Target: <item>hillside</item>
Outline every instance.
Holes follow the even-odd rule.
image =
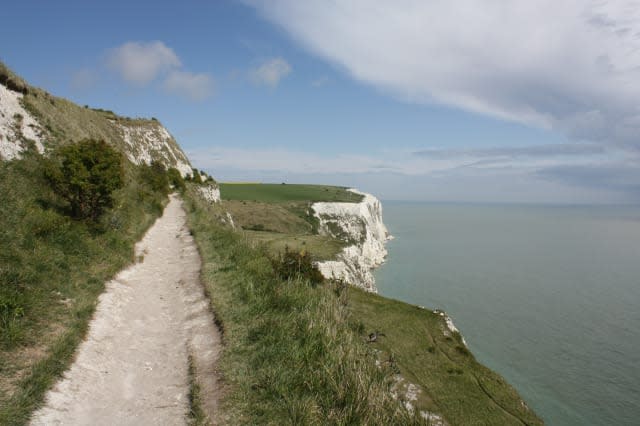
[[[128,160],[137,165],[144,163],[148,164],[153,160],[161,161],[167,168],[172,167],[178,169],[183,176],[193,173],[188,159],[176,141],[162,124],[154,119],[136,119],[119,116],[110,111],[79,106],[65,99],[54,96],[41,89],[29,85],[0,62],[0,158],[4,160],[18,158],[25,149],[32,147],[42,153],[58,146],[86,139],[103,140],[114,146],[125,155]]]
[[[163,212],[169,190],[165,169],[174,166],[184,175],[193,173],[184,153],[162,125],[154,120],[135,120],[118,117],[111,113],[81,107],[31,86],[0,64],[0,207],[0,424],[17,425],[26,423],[34,409],[41,404],[45,393],[69,366],[78,345],[83,339],[97,303],[106,283],[120,270],[134,261],[134,245]],[[117,184],[98,216],[80,217],[73,214],[73,197],[64,197],[64,188],[53,185],[50,173],[60,167],[61,148],[87,138],[104,140],[120,166],[114,169]],[[97,185],[79,173],[79,185]],[[148,164],[157,159],[160,168]]]

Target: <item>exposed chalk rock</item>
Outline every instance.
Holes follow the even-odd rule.
[[[152,160],[160,157],[166,166],[176,168],[180,173],[184,177],[193,173],[190,163],[185,155],[180,149],[175,140],[167,130],[159,123],[124,123],[118,122],[117,125],[121,131],[122,138],[126,144],[126,154],[130,161],[136,164],[150,164]]]
[[[382,219],[382,207],[380,201],[373,195],[350,189],[351,192],[363,195],[363,200],[359,203],[343,203],[325,202],[313,203],[312,208],[319,221],[319,233],[337,238],[350,244],[338,256],[337,260],[321,262],[317,264],[320,271],[326,278],[343,280],[351,284],[372,292],[377,292],[372,270],[384,262],[387,254],[385,244],[391,237]]]
[[[20,157],[22,151],[26,149],[26,145],[30,140],[34,143],[36,148],[40,153],[44,152],[44,147],[42,142],[44,133],[41,127],[34,117],[30,115],[28,111],[24,109],[20,101],[24,95],[21,93],[13,91],[0,84],[0,157],[5,160],[11,160]]]
[[[197,187],[198,191],[205,200],[211,203],[215,203],[220,202],[221,199],[220,194],[220,190],[218,186],[212,185],[202,185]]]

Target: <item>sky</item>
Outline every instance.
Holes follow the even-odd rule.
[[[386,200],[522,203],[611,204],[640,204],[640,1],[540,0],[533,2],[455,0],[342,0],[216,0],[110,2],[23,0],[3,5],[0,12],[0,59],[31,83],[82,105],[110,109],[125,116],[158,118],[176,138],[194,164],[220,180],[334,184],[356,187]]]

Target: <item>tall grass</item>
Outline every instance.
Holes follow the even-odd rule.
[[[66,214],[66,205],[49,187],[44,180],[42,169],[43,160],[37,153],[27,152],[24,159],[0,164],[0,308],[0,424],[22,424],[26,422],[32,410],[38,406],[48,388],[67,367],[78,344],[83,336],[105,282],[118,271],[133,260],[133,245],[152,222],[162,211],[164,195],[154,192],[136,179],[136,167],[127,168],[127,185],[116,193],[114,208],[106,213],[98,223],[94,224],[72,220]]]
[[[203,258],[202,278],[210,295],[217,318],[223,329],[224,350],[219,366],[226,388],[222,405],[226,421],[231,424],[420,424],[423,420],[410,414],[391,394],[392,372],[389,368],[375,366],[376,354],[360,341],[349,318],[345,293],[327,284],[315,287],[300,279],[281,280],[277,278],[267,252],[252,246],[240,235],[222,227],[213,220],[215,213],[192,192],[187,191],[187,202],[189,222]]]

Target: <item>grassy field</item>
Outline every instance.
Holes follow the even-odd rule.
[[[316,185],[242,183],[238,184],[220,184],[223,208],[231,214],[236,225],[245,231],[245,236],[255,243],[264,245],[273,253],[283,252],[287,248],[297,251],[305,250],[311,252],[317,260],[333,259],[344,247],[345,243],[329,238],[317,235],[317,220],[313,215],[311,208],[312,203],[323,201],[358,202],[362,200],[362,196],[348,191],[343,187]]]
[[[287,184],[260,184],[250,183],[244,184],[220,183],[221,196],[223,200],[236,200],[255,201],[271,203],[278,202],[292,202],[296,201],[309,202],[318,202],[322,201],[335,202],[361,202],[362,196],[349,191],[343,187],[319,185]]]
[[[69,365],[76,347],[84,336],[98,297],[102,293],[105,282],[126,265],[133,261],[133,245],[161,212],[165,198],[136,182],[134,168],[128,168],[127,185],[116,194],[116,207],[105,215],[99,225],[90,225],[69,218],[60,199],[50,190],[43,178],[40,155],[27,154],[24,160],[0,163],[0,191],[2,198],[0,205],[0,425],[18,425],[26,423],[31,412],[38,406],[47,390]]]

